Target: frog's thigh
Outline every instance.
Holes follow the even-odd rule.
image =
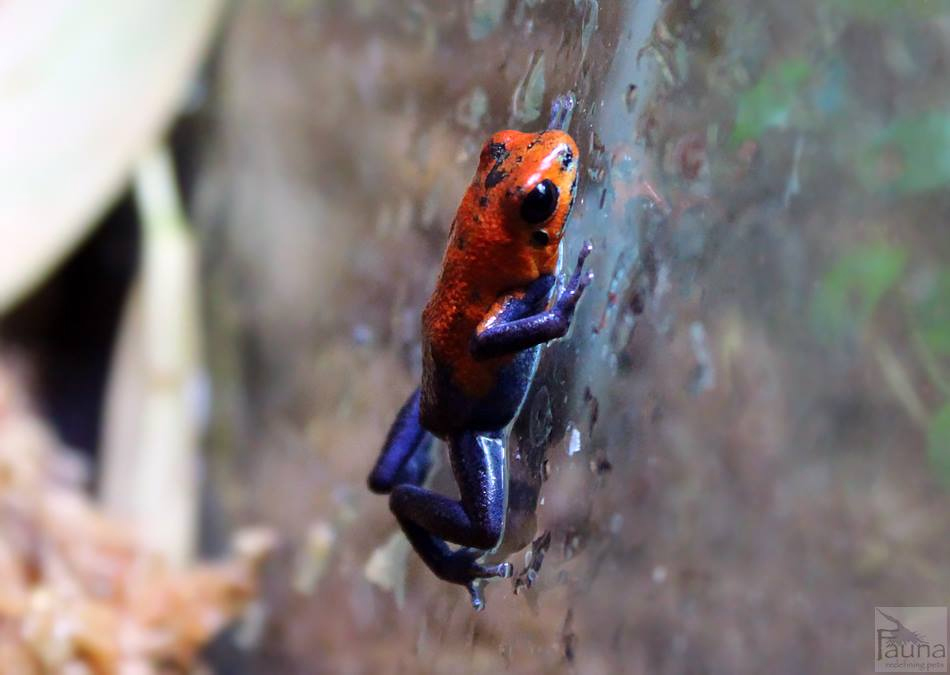
[[[451,464],[459,491],[461,504],[477,528],[484,532],[491,544],[482,548],[493,548],[501,538],[504,526],[507,483],[507,475],[505,463],[505,441],[503,432],[479,433],[465,432],[451,438],[450,451]]]
[[[457,501],[427,489],[410,485],[400,485],[393,490],[390,500],[391,509],[401,520],[405,520],[446,541],[474,548],[489,549],[496,545],[503,530],[505,502],[504,446],[500,437],[460,433],[449,439],[449,451],[460,495]]]

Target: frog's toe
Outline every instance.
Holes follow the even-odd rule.
[[[473,579],[480,579],[497,577],[506,578],[510,577],[513,572],[512,564],[507,562],[496,564],[485,565],[477,562],[477,559],[482,556],[485,552],[481,550],[472,548],[465,548],[458,551],[455,554],[459,559],[468,561],[470,566],[469,571]]]
[[[466,585],[466,587],[470,594],[473,609],[478,612],[482,611],[485,607],[485,603],[483,590],[481,582],[479,580],[475,580]]]
[[[513,573],[513,566],[508,561],[500,564],[481,567],[485,577],[491,577],[510,578]]]
[[[511,577],[513,573],[513,567],[509,561],[494,565],[486,565],[474,564],[472,571],[476,577],[467,583],[466,587],[470,594],[473,608],[477,611],[481,611],[485,608],[484,591],[485,579],[496,577],[505,578]]]

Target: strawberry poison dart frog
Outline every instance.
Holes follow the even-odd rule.
[[[478,560],[498,544],[503,532],[507,497],[505,431],[522,406],[539,358],[540,345],[567,334],[577,303],[593,276],[582,269],[592,244],[585,242],[571,278],[553,293],[564,228],[575,199],[579,153],[575,141],[560,128],[574,103],[570,96],[556,100],[548,129],[535,134],[510,130],[494,133],[482,149],[477,170],[452,223],[438,283],[422,314],[423,368],[421,386],[412,393],[397,415],[367,484],[374,493],[389,494],[390,508],[416,552],[437,577],[468,588],[475,610],[484,607],[481,588],[484,579],[511,576],[511,563],[485,564]],[[431,465],[432,436],[445,440],[460,499],[451,499],[424,487]],[[453,551],[446,542],[461,546]]]

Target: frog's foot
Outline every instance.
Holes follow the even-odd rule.
[[[510,578],[513,573],[513,567],[510,562],[488,565],[483,565],[473,561],[468,568],[467,572],[473,576],[465,585],[470,595],[473,608],[477,611],[483,610],[485,606],[484,593],[484,587],[488,578]],[[481,555],[481,551],[470,549],[464,549],[456,553],[463,553],[463,558],[473,555],[477,557]]]
[[[461,548],[449,554],[436,563],[438,568],[437,575],[445,581],[467,586],[476,580],[498,577],[507,578],[511,576],[513,569],[511,564],[507,562],[487,565],[478,562],[479,558],[486,552],[475,548]]]
[[[465,586],[469,592],[473,609],[477,612],[482,611],[485,607],[485,603],[483,589],[483,580],[474,580]]]
[[[503,578],[508,578],[512,576],[513,570],[511,563],[506,562],[495,564],[482,564],[477,561],[486,551],[474,548],[461,548],[432,563],[431,567],[438,577],[446,581],[466,587],[471,596],[473,607],[477,610],[484,609],[483,587],[487,579],[498,577]]]
[[[547,129],[552,129],[565,130],[570,119],[571,114],[576,104],[576,99],[572,91],[568,93],[557,96],[552,103],[549,121]]]
[[[476,563],[472,566],[472,572],[476,578],[485,579],[497,577],[502,578],[510,578],[513,573],[513,567],[511,563],[507,562],[487,565]]]
[[[577,304],[588,285],[592,282],[594,275],[590,272],[584,273],[584,265],[586,260],[593,248],[592,241],[586,240],[579,253],[575,269],[563,290],[559,294],[551,311],[563,322],[565,333],[571,321]]]

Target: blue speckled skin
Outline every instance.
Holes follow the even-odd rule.
[[[426,397],[417,389],[399,412],[368,482],[373,492],[390,494],[390,507],[416,552],[438,578],[468,587],[476,610],[484,607],[479,579],[511,575],[511,564],[481,565],[477,559],[498,543],[503,530],[507,487],[505,473],[504,428],[510,423],[524,401],[539,356],[540,345],[567,333],[576,305],[591,277],[582,273],[583,263],[591,248],[588,242],[581,252],[575,272],[550,309],[545,309],[555,279],[550,274],[537,279],[524,292],[507,298],[492,324],[473,336],[471,350],[476,359],[510,355],[516,356],[499,371],[490,395],[473,400],[452,385],[450,365],[426,359],[423,389],[430,388]],[[461,499],[454,500],[422,487],[430,465],[431,432],[433,428],[448,442],[451,464]],[[463,547],[453,552],[445,542],[452,542]]]
[[[368,479],[368,485],[373,492],[380,494],[389,493],[396,484],[411,484],[420,485],[425,481],[431,463],[429,450],[433,439],[419,423],[419,389],[412,394],[397,415],[384,444],[384,449]]]

